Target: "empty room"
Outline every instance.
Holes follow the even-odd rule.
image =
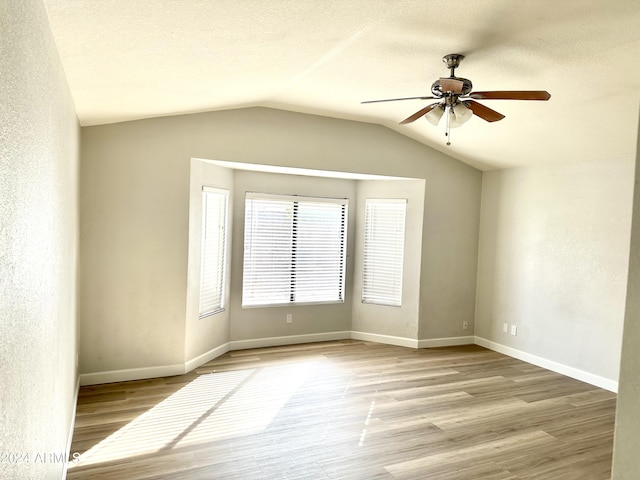
[[[640,8],[631,1],[381,1],[186,1],[4,0],[0,5],[0,279],[2,335],[0,341],[0,477],[15,479],[635,479],[638,472],[640,360],[640,197],[634,189],[638,154],[640,89]]]

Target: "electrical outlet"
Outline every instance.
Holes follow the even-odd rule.
[[[511,335],[516,336],[517,334],[517,327],[516,325],[512,325],[511,328]]]
[[[503,329],[502,329],[504,333],[508,333],[509,329],[508,331],[508,323],[503,323]]]
[[[292,313],[291,315],[290,313],[286,315],[286,323],[291,324],[292,322]]]
[[[468,330],[469,326],[469,322],[467,321],[463,321],[463,327],[462,325],[463,330]]]

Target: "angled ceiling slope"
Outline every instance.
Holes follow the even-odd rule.
[[[387,0],[315,1],[147,0],[138,3],[127,0],[45,0],[54,37],[66,72],[81,124],[85,126],[167,115],[255,106],[264,106],[382,124],[481,169],[489,169],[572,160],[586,160],[634,155],[640,90],[640,7],[631,0],[537,0],[517,3],[510,0],[453,1],[415,0]],[[472,80],[475,90],[548,90],[552,95],[550,102],[519,102],[495,100],[489,105],[507,117],[491,124],[476,117],[452,132],[450,147],[445,146],[444,127],[434,127],[422,119],[406,126],[397,123],[429,102],[420,100],[362,105],[364,99],[429,95],[432,81],[449,74],[441,58],[451,52],[467,56],[455,74]]]

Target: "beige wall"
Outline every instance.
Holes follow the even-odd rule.
[[[80,197],[80,277],[79,294],[80,346],[80,373],[141,368],[165,367],[180,374],[185,359],[185,325],[187,274],[190,174],[190,157],[183,149],[170,125],[161,121],[155,130],[140,130],[141,123],[82,128],[81,144]]]
[[[484,173],[483,187],[476,323],[476,335],[491,342],[574,369],[573,374],[588,373],[596,383],[614,388],[618,379],[627,274],[634,165],[632,159],[608,159],[550,166],[513,169]],[[504,322],[517,326],[517,337],[502,332]]]
[[[470,173],[461,162],[450,162],[445,169],[443,164],[433,164],[421,175],[412,176],[425,179],[425,208],[422,229],[422,247],[419,339],[428,341],[438,339],[473,335],[473,321],[475,313],[475,302],[466,301],[476,297],[476,284],[478,253],[478,234],[480,222],[480,201],[482,186],[480,172]],[[463,330],[463,321],[469,321],[469,330]]]
[[[416,260],[422,258],[422,232],[424,212],[425,180],[368,180],[358,182],[358,196],[357,209],[352,213],[356,218],[355,252],[355,271],[353,277],[353,294],[352,331],[418,340],[420,293],[420,262]],[[362,303],[364,244],[365,203],[367,198],[400,198],[407,199],[407,205],[405,225],[405,247],[403,267],[403,279],[402,306],[398,307],[369,304]]]
[[[156,367],[177,367],[184,363],[189,231],[190,158],[198,158],[348,172],[419,178],[426,181],[422,246],[419,331],[422,337],[459,335],[463,319],[473,323],[481,172],[381,126],[263,108],[252,108],[154,119],[82,128],[81,229],[82,234],[80,303],[81,341],[81,370],[85,373],[142,369],[146,375]],[[350,309],[328,312],[325,326],[319,326],[314,317],[295,314],[293,325],[284,323],[284,311],[267,312],[269,325],[250,320],[251,312],[235,309],[232,290],[230,340],[290,334],[306,334],[347,326]],[[234,249],[240,241],[237,218],[234,230]],[[235,248],[232,262],[234,271],[241,266]],[[232,271],[233,290],[238,288],[237,277]],[[311,180],[308,187],[313,189],[319,180]],[[246,182],[254,182],[247,173]]]
[[[79,128],[69,90],[54,44],[43,3],[35,0],[8,0],[0,4],[0,192],[0,322],[2,329],[0,340],[0,409],[2,416],[0,431],[0,451],[3,455],[0,477],[10,479],[53,479],[62,477],[64,468],[59,455],[66,455],[73,420],[77,380],[76,363],[77,342],[76,327],[76,278],[78,241],[77,182]],[[55,455],[54,461],[35,461],[39,452]],[[7,457],[11,453],[31,456],[17,464],[18,457]]]
[[[231,271],[231,252],[234,241],[233,230],[234,221],[233,217],[234,203],[233,199],[234,179],[234,174],[233,170],[214,165],[198,159],[192,159],[190,179],[188,267],[185,329],[185,364],[208,354],[215,355],[217,350],[229,342],[230,315],[230,289],[226,290],[225,310],[216,314],[200,319],[199,314],[199,300],[201,255],[202,217],[202,187],[206,186],[229,190],[228,209],[228,229],[226,263],[226,285],[230,285]]]
[[[640,341],[640,191],[638,184],[640,176],[640,123],[636,153],[635,186],[633,196],[633,214],[630,249],[630,256],[622,348],[618,400],[617,404],[612,479],[617,480],[624,480],[636,478],[640,469],[640,457],[638,453],[638,446],[640,442],[640,413],[638,407],[638,400],[640,396],[640,352],[638,348]]]
[[[354,216],[352,212],[356,205],[356,183],[351,180],[245,171],[237,171],[235,175],[234,192],[234,200],[236,207],[234,213],[234,237],[232,265],[231,331],[230,340],[241,346],[243,341],[273,337],[282,337],[346,331],[350,331],[352,295],[351,280],[353,269],[353,242],[349,241],[354,231]],[[278,306],[263,308],[242,308],[242,287],[244,224],[244,201],[246,192],[332,197],[349,199],[349,207],[347,239],[347,265],[344,303],[317,305]],[[292,314],[292,324],[286,324],[286,317],[288,313]]]

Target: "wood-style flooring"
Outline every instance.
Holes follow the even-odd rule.
[[[414,349],[351,340],[229,352],[186,375],[84,387],[80,391],[71,453],[79,460],[70,464],[67,479],[225,480],[230,479],[316,480],[320,479],[379,480],[386,479],[491,480],[533,479],[538,480],[597,480],[610,478],[616,398],[615,394],[477,346]]]

